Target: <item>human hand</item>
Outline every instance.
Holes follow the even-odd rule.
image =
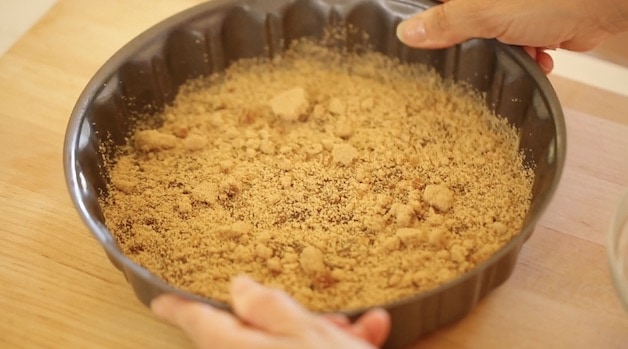
[[[421,48],[441,48],[451,46],[471,38],[495,38],[503,43],[523,46],[526,51],[539,65],[544,72],[549,73],[553,67],[553,60],[544,50],[560,48],[576,51],[584,51],[592,49],[608,35],[628,29],[628,0],[556,0],[552,1],[542,0],[445,0],[445,4],[436,6],[400,23],[397,29],[397,35],[401,41],[410,46]]]
[[[234,278],[231,286],[232,306],[236,316],[214,308],[206,304],[191,301],[172,295],[163,295],[152,301],[151,307],[157,316],[181,328],[200,349],[209,348],[217,349],[228,348],[291,348],[320,349],[335,348],[358,349],[374,348],[384,343],[390,328],[390,317],[383,309],[375,309],[368,312],[352,324],[343,315],[318,315],[309,312],[282,291],[265,287],[244,276]]]

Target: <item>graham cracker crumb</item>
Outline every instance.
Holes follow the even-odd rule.
[[[296,87],[289,90],[283,91],[273,97],[270,101],[270,105],[274,114],[287,121],[295,121],[307,111],[309,105],[307,99],[307,92],[301,87]]]
[[[230,278],[243,272],[265,284],[281,287],[312,310],[335,311],[384,304],[428,290],[467,272],[492,255],[518,233],[530,203],[532,172],[523,166],[523,158],[517,150],[517,131],[484,107],[482,97],[463,87],[441,79],[438,74],[422,66],[403,64],[374,52],[359,54],[341,52],[309,42],[299,42],[273,61],[258,58],[236,62],[221,75],[194,80],[181,87],[175,101],[158,116],[165,121],[161,127],[136,132],[109,170],[111,180],[102,205],[107,224],[125,254],[173,286],[227,303]]]
[[[325,264],[324,262],[323,253],[315,247],[309,246],[304,248],[300,255],[299,262],[303,271],[307,274],[323,274],[326,270]]]
[[[454,194],[450,189],[443,185],[431,185],[426,185],[424,192],[423,197],[426,202],[432,206],[440,211],[446,212],[452,207]],[[445,163],[444,166],[448,166]]]
[[[135,145],[137,150],[145,152],[154,151],[158,151],[162,150],[171,149],[175,147],[177,143],[176,136],[169,134],[162,133],[157,130],[144,130],[136,132],[135,137]]]
[[[354,160],[358,155],[358,150],[352,146],[348,144],[340,144],[334,146],[332,150],[332,156],[334,163],[343,164],[341,165],[347,166],[351,165]]]

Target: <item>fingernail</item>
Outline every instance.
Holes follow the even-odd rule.
[[[553,69],[553,64],[549,64],[551,63],[544,61],[546,60],[537,60],[537,62],[545,74],[549,74]]]
[[[407,44],[415,44],[420,43],[426,40],[427,36],[423,21],[414,17],[413,19],[409,19],[402,22],[397,26],[397,37],[403,42]]]

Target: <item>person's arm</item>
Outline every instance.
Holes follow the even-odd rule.
[[[400,23],[397,29],[397,34],[400,40],[410,46],[420,48],[441,48],[451,46],[471,38],[494,38],[504,43],[524,46],[528,52],[547,73],[553,66],[551,59],[543,50],[560,48],[577,51],[585,51],[593,48],[609,35],[628,30],[628,0],[552,0],[451,0],[420,13]]]

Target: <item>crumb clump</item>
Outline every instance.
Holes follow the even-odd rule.
[[[107,224],[125,254],[170,284],[204,296],[228,302],[228,284],[232,277],[243,272],[266,284],[284,289],[312,310],[327,311],[346,310],[394,301],[435,287],[466,272],[489,257],[518,232],[530,202],[533,171],[524,168],[515,130],[484,107],[481,97],[463,86],[445,81],[424,66],[404,65],[377,53],[343,53],[309,42],[295,44],[277,60],[251,59],[236,62],[222,74],[192,81],[181,87],[176,100],[159,115],[164,121],[161,127],[137,131],[110,170],[111,181],[102,205]]]
[[[301,87],[297,87],[280,92],[271,99],[269,103],[274,114],[286,121],[297,121],[300,116],[305,115],[309,105],[306,91]]]

